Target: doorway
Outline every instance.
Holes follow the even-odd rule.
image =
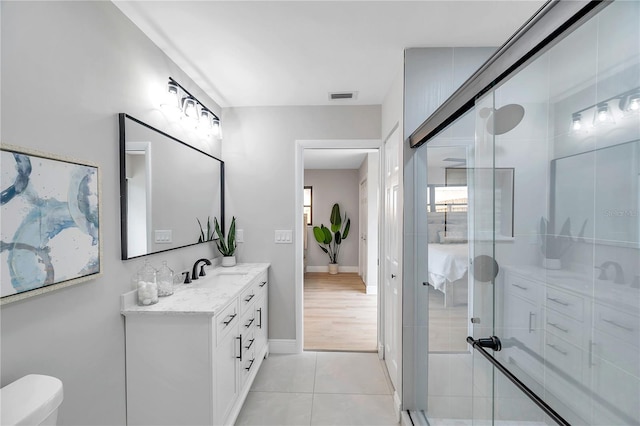
[[[300,246],[297,254],[300,260],[297,264],[296,282],[297,343],[299,350],[378,351],[378,295],[377,289],[378,267],[378,205],[379,169],[378,140],[357,141],[299,141],[297,149],[297,191],[303,195],[303,188],[312,193],[311,206],[304,205],[302,196],[296,204],[296,210],[304,217],[303,210],[310,211],[311,223],[300,220]],[[323,252],[313,234],[313,227],[322,225],[331,229],[330,219],[332,207],[335,203],[339,204],[342,221],[346,218],[351,222],[347,238],[341,241],[338,258],[338,275],[328,274],[330,260],[327,253]],[[361,194],[364,187],[368,193]]]

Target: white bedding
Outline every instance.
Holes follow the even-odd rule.
[[[432,286],[445,293],[445,283],[452,282],[463,278],[468,269],[468,244],[439,244],[431,243],[428,247],[428,259],[429,281]]]

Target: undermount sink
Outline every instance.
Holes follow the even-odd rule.
[[[215,287],[229,284],[232,285],[241,283],[248,274],[244,272],[238,272],[230,271],[228,272],[222,272],[208,273],[205,277],[201,277],[197,280],[192,282],[196,287],[203,288]]]

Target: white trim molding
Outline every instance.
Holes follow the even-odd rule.
[[[293,339],[269,339],[269,352],[277,354],[290,354],[299,353],[298,346],[298,342]]]

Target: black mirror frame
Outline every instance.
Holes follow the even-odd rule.
[[[120,168],[120,202],[121,242],[121,256],[122,260],[128,260],[154,254],[160,253],[194,245],[207,243],[211,241],[199,242],[179,246],[131,257],[128,256],[127,239],[128,234],[127,229],[127,219],[128,215],[127,202],[126,165],[126,138],[125,119],[129,119],[174,141],[179,143],[204,155],[220,162],[220,200],[221,212],[220,223],[221,229],[225,229],[225,198],[224,161],[192,146],[164,132],[125,113],[119,113],[119,146]]]

